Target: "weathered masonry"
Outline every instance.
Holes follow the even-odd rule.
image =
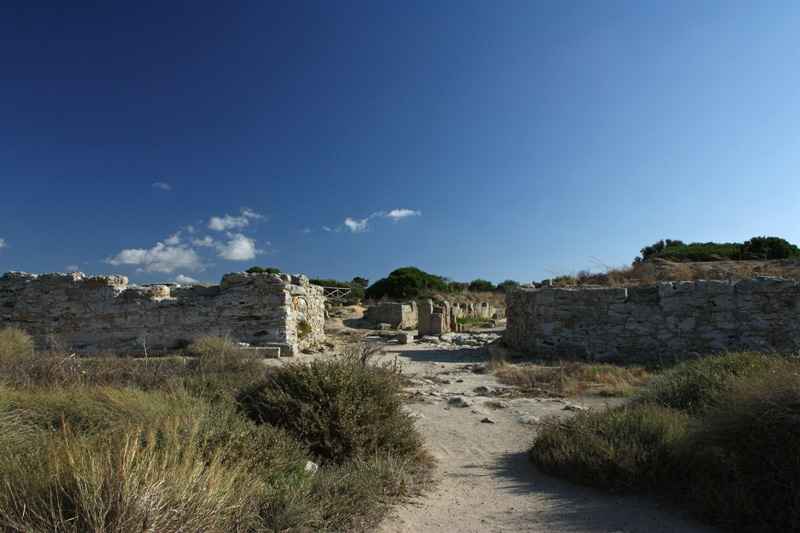
[[[510,346],[537,357],[586,356],[643,362],[661,357],[742,348],[793,350],[800,348],[800,285],[797,281],[770,277],[755,277],[735,283],[719,281],[667,282],[654,286],[573,289],[520,287],[507,293],[507,318],[506,341]]]
[[[324,342],[324,298],[321,288],[311,284],[304,275],[231,273],[224,275],[219,286],[180,286],[176,284],[128,285],[125,276],[85,276],[81,273],[36,275],[10,271],[0,278],[0,327],[18,326],[33,336],[38,345],[45,344],[50,336],[76,349],[96,350],[101,349],[124,350],[141,349],[143,339],[149,348],[175,348],[205,334],[226,335],[255,346],[279,347],[281,355],[293,355],[306,348]]]

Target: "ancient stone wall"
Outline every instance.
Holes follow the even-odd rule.
[[[235,339],[256,346],[278,346],[282,355],[293,355],[306,348],[324,342],[324,298],[321,288],[310,284],[305,276],[291,276],[284,274],[265,274],[233,273],[224,275],[219,286],[180,286],[176,284],[128,285],[125,276],[85,276],[81,273],[36,275],[19,272],[9,272],[0,278],[0,327],[17,326],[29,332],[40,346],[52,335],[60,342],[77,349],[139,350],[144,339],[149,348],[175,348],[205,334],[229,335]]]
[[[418,322],[418,314],[416,302],[405,303],[384,302],[368,307],[364,313],[364,317],[378,323],[390,324],[394,328],[400,329],[415,328]]]
[[[665,282],[655,286],[573,289],[520,287],[507,292],[507,328],[505,338],[509,345],[537,357],[588,356],[641,362],[693,353],[706,353],[720,350],[746,348],[792,350],[800,349],[800,285],[797,281],[770,277],[755,277],[735,283],[720,281]]]

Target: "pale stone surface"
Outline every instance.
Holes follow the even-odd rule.
[[[278,348],[281,355],[294,355],[304,349],[324,342],[324,298],[322,289],[310,284],[307,277],[270,274],[233,273],[224,275],[219,286],[180,286],[171,283],[140,286],[128,285],[124,276],[85,276],[79,272],[35,275],[18,272],[9,272],[0,278],[0,327],[17,326],[29,332],[38,344],[45,344],[51,334],[61,342],[76,349],[140,349],[144,341],[149,348],[171,348],[183,345],[204,334],[228,335],[253,346]]]
[[[800,285],[795,280],[767,277],[754,277],[736,283],[720,281],[664,282],[654,287],[602,288],[587,289],[516,287],[507,292],[507,321],[506,341],[510,346],[536,356],[547,357],[574,355],[621,359],[642,362],[694,352],[700,353],[726,349],[750,348],[792,350],[800,349]]]
[[[368,307],[364,313],[364,317],[378,323],[388,323],[393,327],[398,329],[415,328],[418,320],[417,311],[416,302],[404,303],[383,302],[376,305]]]

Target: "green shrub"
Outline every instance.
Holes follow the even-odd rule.
[[[720,397],[738,376],[755,376],[766,375],[786,369],[787,360],[781,356],[765,354],[751,351],[727,352],[719,356],[707,357],[681,364],[668,370],[653,380],[650,387],[644,392],[639,401],[656,402],[671,408],[700,413],[704,412],[709,406],[719,405]]]
[[[653,493],[688,505],[700,516],[734,530],[749,531],[795,531],[800,529],[800,362],[797,357],[742,352],[704,358],[678,366],[653,381],[651,390],[624,406],[601,413],[581,413],[565,422],[549,420],[530,450],[530,459],[546,471],[575,481],[617,490]]]
[[[240,408],[250,419],[287,429],[306,445],[311,452],[327,461],[341,463],[354,458],[366,459],[376,454],[392,454],[402,457],[418,454],[421,449],[421,436],[414,430],[412,421],[404,411],[402,401],[393,382],[378,369],[368,366],[327,361],[315,361],[308,365],[287,365],[245,390],[238,398]]]
[[[0,364],[8,364],[18,362],[32,357],[34,346],[33,340],[28,333],[21,329],[14,327],[6,327],[0,330]]]
[[[486,280],[480,279],[475,279],[468,284],[469,291],[474,292],[487,292],[496,290],[496,288],[492,282]]]
[[[439,276],[426,273],[415,267],[405,267],[394,271],[387,277],[376,282],[365,291],[366,298],[379,299],[385,296],[392,298],[404,298],[417,296],[433,292],[449,293],[453,291],[453,287],[447,283]]]
[[[800,248],[781,238],[775,237],[754,237],[743,243],[717,243],[711,242],[686,244],[678,240],[662,240],[640,250],[642,256],[635,259],[634,264],[649,259],[662,259],[674,261],[707,261],[757,259],[780,259],[800,256]]]
[[[545,422],[545,428],[529,450],[530,459],[544,471],[573,481],[615,490],[627,491],[657,486],[670,457],[672,447],[688,433],[689,417],[683,413],[657,405],[636,405],[630,405],[600,413],[592,412],[583,412],[563,423],[554,418]]]
[[[677,490],[699,515],[732,528],[747,531],[800,531],[800,370],[770,374],[769,379],[762,376],[741,377],[721,395],[723,401],[703,419],[702,424],[675,451],[672,469]]]

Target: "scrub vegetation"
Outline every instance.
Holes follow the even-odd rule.
[[[754,352],[732,352],[684,363],[664,372],[624,405],[604,412],[582,412],[567,421],[554,418],[545,421],[529,452],[531,460],[544,471],[576,482],[621,492],[648,493],[688,506],[699,516],[733,530],[748,531],[800,531],[800,362],[796,356],[767,355]]]
[[[5,531],[311,531],[368,529],[379,519],[389,499],[408,493],[425,482],[431,463],[397,396],[397,381],[386,368],[344,361],[285,366],[271,369],[227,338],[206,337],[195,342],[183,356],[137,358],[104,354],[83,358],[57,348],[38,352],[24,331],[0,330],[0,485],[0,527]]]

